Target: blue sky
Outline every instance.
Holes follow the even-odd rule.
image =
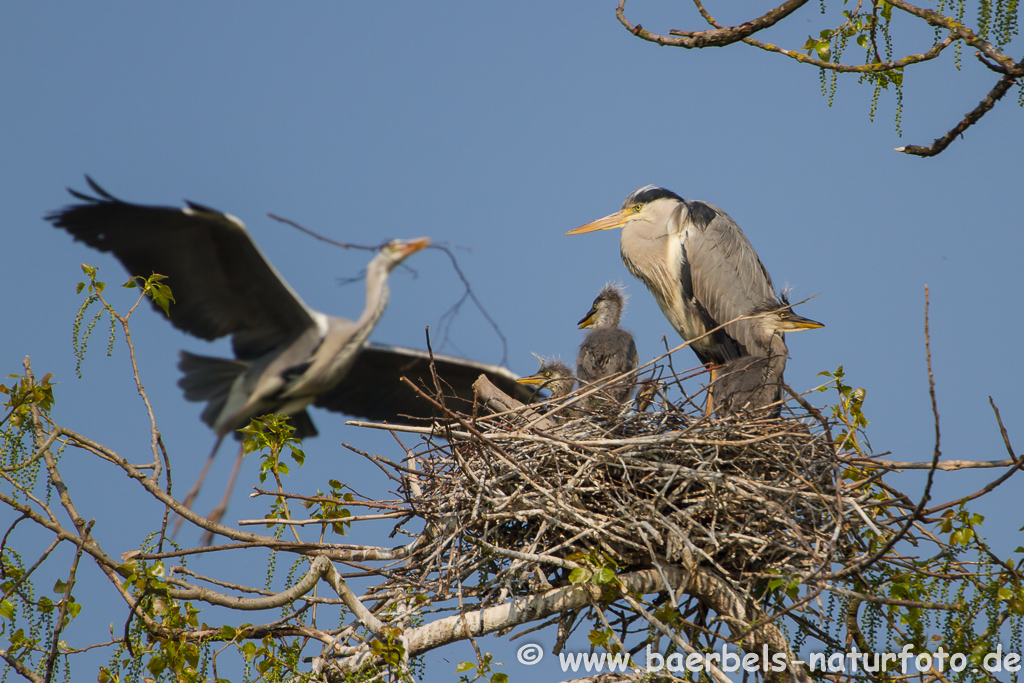
[[[1015,93],[938,158],[922,160],[891,151],[902,144],[924,144],[948,130],[995,82],[967,56],[959,73],[949,57],[907,72],[901,139],[894,130],[894,97],[883,93],[875,121],[869,122],[870,90],[852,80],[841,82],[832,108],[821,95],[817,72],[746,48],[691,52],[643,43],[616,22],[613,2],[552,3],[197,3],[4,3],[0,11],[0,201],[7,215],[0,286],[0,372],[20,373],[22,356],[31,355],[37,375],[52,371],[58,380],[55,419],[139,461],[147,458],[148,428],[122,345],[107,359],[98,335],[78,380],[70,344],[81,262],[93,264],[111,285],[126,279],[119,263],[69,239],[40,218],[70,201],[64,187],[85,188],[83,173],[128,201],[176,205],[187,198],[240,216],[272,263],[313,308],[354,319],[362,309],[363,287],[337,283],[364,267],[366,252],[331,249],[265,217],[271,211],[341,241],[375,245],[387,238],[426,236],[455,248],[462,268],[508,342],[506,364],[521,375],[535,371],[533,352],[572,359],[583,335],[575,326],[605,281],[622,281],[631,296],[623,324],[635,333],[642,361],[676,338],[651,297],[619,261],[617,233],[564,237],[565,231],[615,210],[629,192],[650,182],[721,206],[741,225],[779,286],[792,285],[794,301],[818,294],[798,310],[828,327],[791,337],[787,380],[799,390],[819,384],[816,373],[844,365],[851,384],[866,388],[871,443],[899,460],[925,460],[934,448],[923,336],[924,287],[931,290],[932,352],[946,457],[995,460],[1006,457],[987,398],[997,403],[1013,440],[1024,423],[1020,360],[1021,220],[1018,187],[1024,148]],[[211,345],[182,335],[147,309],[138,311],[133,327],[142,375],[175,464],[179,491],[191,483],[213,441],[177,388],[176,350],[227,354],[227,344]],[[438,347],[441,317],[462,292],[445,255],[426,250],[392,277],[392,302],[372,338],[422,348],[427,325]],[[96,534],[118,552],[137,546],[160,514],[110,469],[73,452],[64,457],[87,516],[99,519]],[[395,457],[391,438],[345,425],[341,416],[315,411],[322,437],[306,444],[308,463],[292,481],[308,490],[334,476],[373,492],[375,474],[341,447],[341,442]],[[480,315],[465,307],[441,351],[495,363],[503,358],[502,343]],[[1012,549],[1020,514],[1005,516],[1009,489],[979,503],[989,533]],[[671,2],[629,4],[630,18],[655,32],[685,26]],[[815,4],[774,35],[796,47],[823,27]],[[962,471],[938,476],[936,499],[972,492],[985,478]],[[248,463],[228,518],[262,517],[263,508],[243,495],[256,480],[255,465]],[[91,624],[121,623],[119,613],[100,605],[83,613]],[[503,644],[487,640],[512,675],[526,673]],[[469,650],[430,659],[442,674],[471,656]],[[212,484],[196,506],[205,512],[220,496]],[[929,36],[916,35],[905,51],[922,52]],[[215,477],[226,477],[231,458],[223,453]],[[126,309],[131,295],[117,291],[111,302]],[[911,496],[920,485],[906,477]]]

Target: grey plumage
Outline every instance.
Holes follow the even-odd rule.
[[[569,231],[569,235],[621,227],[620,252],[626,268],[649,288],[666,317],[681,336],[688,341],[701,362],[719,364],[745,356],[767,356],[774,333],[822,327],[820,323],[798,316],[787,309],[780,313],[766,313],[789,305],[776,294],[770,275],[740,228],[724,211],[706,202],[685,200],[667,189],[646,186],[629,195],[618,212]],[[730,321],[742,316],[757,316],[746,320]],[[723,330],[710,331],[725,323]]]
[[[749,356],[732,360],[719,368],[712,387],[716,403],[716,414],[720,417],[735,414],[742,414],[757,417],[778,417],[781,411],[782,383],[786,363],[785,346],[777,334],[771,344],[775,352],[765,356]]]
[[[365,310],[356,322],[311,310],[258,250],[241,221],[230,215],[190,202],[183,208],[139,205],[119,200],[88,179],[97,196],[69,191],[82,202],[49,214],[46,219],[99,251],[112,252],[132,275],[148,276],[155,272],[165,275],[175,299],[168,317],[173,326],[207,341],[230,335],[235,359],[214,358],[183,352],[179,367],[184,373],[180,383],[188,400],[208,402],[201,417],[221,437],[247,424],[251,417],[278,411],[292,416],[299,438],[317,434],[305,411],[310,404],[375,420],[407,422],[412,418],[431,418],[434,410],[399,380],[399,375],[432,388],[433,382],[425,352],[366,342],[387,303],[389,273],[408,256],[428,245],[430,240],[391,241],[367,265]],[[526,399],[531,394],[515,382],[516,376],[504,368],[436,355],[438,375],[460,402],[454,407],[467,408],[473,404],[472,382],[483,372],[508,394]]]
[[[382,314],[388,299],[387,279],[391,271],[408,256],[429,245],[429,239],[395,240],[383,246],[367,265],[365,309],[356,321],[330,316],[308,307],[258,250],[240,219],[189,201],[184,208],[139,205],[116,199],[87,177],[95,196],[68,190],[80,202],[45,216],[48,220],[90,246],[115,255],[132,276],[147,277],[156,272],[164,275],[174,297],[168,316],[174,326],[197,337],[211,340],[230,335],[235,360],[182,353],[179,368],[184,372],[180,384],[187,400],[207,402],[201,417],[218,435],[217,446],[224,436],[248,424],[251,418],[272,412],[289,415],[298,438],[318,433],[306,409],[312,404],[371,419],[399,422],[432,417],[433,408],[399,380],[400,375],[432,389],[435,381],[425,352],[368,343],[367,339]],[[509,370],[448,357],[437,357],[437,375],[447,391],[458,397],[450,406],[464,410],[474,404],[473,381],[483,372],[504,392],[528,400],[530,394]],[[225,510],[231,487],[230,482],[223,501],[208,517],[219,520]],[[189,507],[205,475],[205,469],[183,503]]]
[[[639,359],[633,335],[619,326],[625,299],[620,289],[613,285],[607,285],[600,292],[589,311],[579,322],[579,329],[591,329],[579,348],[576,367],[577,377],[584,386],[599,383],[606,378],[637,369]],[[629,398],[636,378],[631,376],[602,390],[599,395],[620,404]]]

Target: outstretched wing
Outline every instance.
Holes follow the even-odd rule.
[[[349,372],[338,385],[318,397],[314,404],[327,409],[369,419],[408,424],[410,418],[430,419],[436,415],[434,407],[399,380],[404,376],[431,396],[435,393],[429,353],[419,350],[373,343],[368,343],[361,352]],[[466,413],[471,409],[474,398],[473,382],[482,374],[505,393],[525,403],[530,401],[536,390],[516,382],[517,375],[502,367],[434,353],[433,361],[447,406]]]
[[[241,359],[253,359],[314,324],[317,313],[308,308],[259,251],[240,220],[232,216],[192,202],[181,208],[133,204],[115,198],[87,177],[96,197],[70,190],[71,195],[83,201],[47,215],[46,219],[92,247],[105,252],[112,252],[132,275],[147,277],[155,272],[166,276],[175,301],[170,308],[170,320],[175,327],[208,341],[231,334],[236,356]]]

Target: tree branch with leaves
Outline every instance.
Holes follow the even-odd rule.
[[[789,0],[740,24],[725,26],[715,19],[702,0],[692,0],[695,9],[708,28],[693,30],[674,29],[664,33],[653,32],[626,17],[626,0],[620,0],[616,12],[619,22],[637,38],[660,45],[693,49],[744,44],[820,69],[823,89],[831,102],[839,74],[857,74],[860,80],[874,85],[871,113],[873,119],[881,91],[894,87],[897,99],[896,128],[901,133],[902,88],[905,69],[935,59],[953,45],[958,70],[960,50],[965,46],[973,49],[979,64],[986,69],[977,79],[991,72],[998,76],[978,104],[947,132],[929,145],[907,145],[895,148],[899,152],[922,157],[938,155],[969,128],[980,121],[1024,76],[1024,60],[1013,57],[1006,51],[1018,33],[1019,3],[1014,0],[994,3],[984,0],[969,8],[965,0],[939,3],[938,9],[921,7],[902,0],[861,0],[849,10],[846,4],[820,2],[820,13],[828,17],[826,27],[809,36],[802,46],[783,47],[754,37],[782,23],[793,20],[801,10],[806,10],[807,0]],[[934,31],[933,43],[925,50],[904,52],[902,56],[893,56],[898,27],[904,33],[915,33],[894,22],[894,12]],[[844,60],[851,43],[862,49],[863,61],[859,64],[856,52],[851,60]],[[966,17],[970,8],[974,10],[973,25]],[[1024,87],[1019,101],[1024,106]]]

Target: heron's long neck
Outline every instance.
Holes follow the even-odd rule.
[[[391,270],[386,265],[381,259],[374,259],[368,266],[366,281],[366,305],[362,314],[356,323],[357,335],[353,341],[361,345],[368,337],[384,312],[389,299],[389,290],[387,282]]]

